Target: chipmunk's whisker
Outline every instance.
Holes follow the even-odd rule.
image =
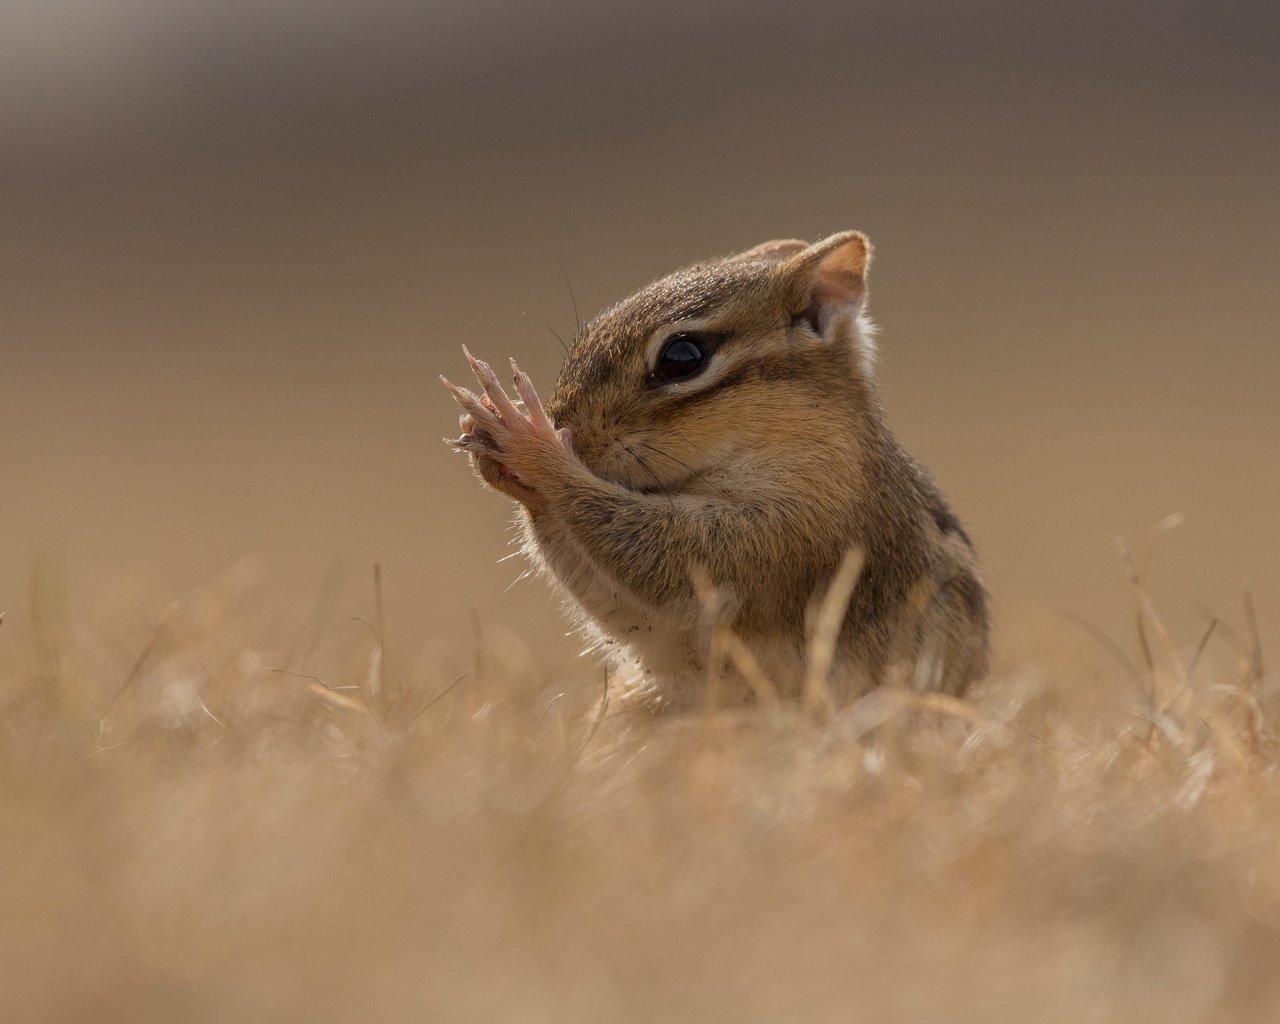
[[[561,335],[556,331],[547,323],[540,318],[526,312],[522,312],[524,316],[535,321],[552,335],[559,344],[565,357],[569,354],[569,347]]]
[[[634,461],[637,466],[646,473],[653,482],[656,493],[663,493],[666,489],[660,479],[648,464],[636,452],[624,442],[620,445]],[[668,491],[665,496],[674,511],[675,505],[673,497]]]
[[[582,327],[582,323],[576,298],[573,287],[563,261],[557,256],[557,262],[559,263],[569,295],[575,319],[575,330],[580,332]]]
[[[637,441],[636,443],[641,445],[653,454],[668,461],[686,471],[687,475],[682,482],[686,483],[707,478],[708,470],[696,468],[674,456],[664,449],[657,447],[646,441]],[[721,485],[713,485],[716,491],[726,497],[731,497],[730,492]]]
[[[705,476],[706,470],[696,468],[647,441],[638,441],[637,443],[654,455],[664,459],[683,469],[693,478]]]

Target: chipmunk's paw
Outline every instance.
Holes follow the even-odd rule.
[[[490,485],[534,508],[542,506],[544,489],[574,460],[568,431],[556,429],[546,414],[532,382],[512,361],[515,387],[521,398],[520,406],[509,398],[490,365],[473,357],[464,346],[464,352],[482,389],[480,395],[440,378],[464,411],[459,421],[463,433],[459,438],[446,440],[454,449],[469,452],[477,470]]]

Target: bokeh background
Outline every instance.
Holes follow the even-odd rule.
[[[259,2],[10,2],[0,9],[0,611],[22,620],[33,563],[57,564],[71,590],[176,597],[250,558],[266,605],[286,617],[313,597],[332,564],[350,565],[355,588],[381,559],[388,626],[401,643],[468,630],[469,609],[511,626],[550,659],[574,651],[543,585],[508,586],[520,568],[503,562],[507,511],[438,440],[456,421],[435,374],[464,375],[460,344],[499,361],[512,354],[548,387],[562,355],[543,322],[567,337],[575,321],[568,285],[585,315],[682,263],[770,239],[864,228],[879,246],[871,286],[889,415],[910,448],[932,467],[986,552],[1007,651],[1035,646],[1062,607],[1118,631],[1131,599],[1113,544],[1178,511],[1188,522],[1158,555],[1151,589],[1179,636],[1216,610],[1238,619],[1242,592],[1253,590],[1264,624],[1280,620],[1278,335],[1277,230],[1280,225],[1280,14],[1268,3],[721,3]]]

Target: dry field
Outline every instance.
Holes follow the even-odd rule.
[[[0,995],[0,1024],[163,1021],[890,1022],[1280,1021],[1280,693],[1280,506],[1276,243],[1280,230],[1280,4],[776,2],[465,3],[46,0],[0,4]],[[789,709],[656,720],[599,699],[602,675],[576,654],[541,583],[508,590],[517,562],[498,564],[508,510],[439,441],[457,418],[435,375],[466,373],[461,344],[519,364],[549,387],[574,322],[693,259],[858,227],[877,243],[871,286],[888,420],[972,527],[996,604],[998,671],[964,704],[878,693],[828,716]],[[1146,564],[1143,530],[1174,510],[1188,521]],[[1110,540],[1131,537],[1143,582],[1135,589]],[[354,567],[347,582],[316,582],[329,559]],[[366,566],[385,566],[381,601]]]
[[[1280,1011],[1280,807],[1276,767],[1280,701],[1249,611],[1188,638],[1170,638],[1140,592],[1138,619],[1080,638],[1112,667],[1084,673],[1067,648],[1020,657],[965,702],[881,690],[826,718],[795,709],[668,718],[597,704],[598,693],[540,670],[515,636],[477,618],[474,637],[397,658],[381,649],[378,603],[320,599],[305,628],[269,651],[246,646],[253,606],[230,573],[151,618],[63,594],[55,571],[35,572],[29,628],[0,625],[0,1018],[11,1021],[442,1020],[581,1021],[1272,1021]]]

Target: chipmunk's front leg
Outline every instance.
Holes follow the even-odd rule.
[[[569,431],[554,428],[529,378],[512,362],[515,384],[525,408],[521,409],[509,398],[490,365],[463,349],[483,390],[479,396],[440,377],[464,411],[460,421],[462,436],[445,441],[457,450],[468,452],[485,483],[521,502],[535,515],[546,511],[549,490],[562,485],[567,477],[590,473],[572,452]]]

